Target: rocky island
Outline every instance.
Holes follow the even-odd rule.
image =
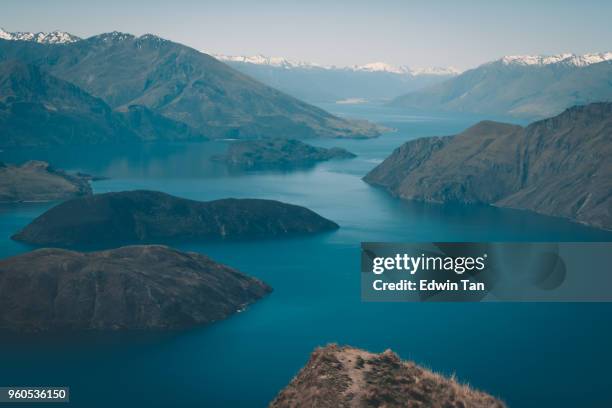
[[[506,404],[489,395],[420,367],[411,362],[403,361],[390,350],[377,354],[354,348],[330,345],[315,350],[307,364],[290,383],[270,404],[270,408],[286,408],[309,407],[325,408],[380,407],[394,408],[415,407],[442,408],[453,407],[488,408],[503,408]]]
[[[268,139],[262,139],[232,142],[225,155],[215,158],[215,160],[222,161],[231,166],[243,169],[276,168],[287,168],[313,165],[319,162],[334,159],[344,159],[357,157],[353,153],[341,148],[328,148],[316,147],[297,140],[281,138],[272,138]]]
[[[612,230],[612,106],[612,102],[572,107],[558,116],[533,123],[526,127],[489,121],[481,122],[456,136],[423,138],[405,143],[364,178],[366,182],[383,188],[401,199],[435,202],[483,203],[503,207],[528,210],[547,215],[562,217],[594,227]]]
[[[70,200],[60,204],[44,213],[15,235],[13,239],[33,244],[66,247],[88,245],[104,247],[130,243],[161,243],[182,240],[269,238],[292,235],[314,233],[338,229],[337,224],[304,207],[263,199],[224,199],[206,202],[202,202],[180,198],[160,192],[139,190],[123,192],[99,194]]]
[[[206,324],[226,318],[271,292],[271,288],[262,282],[196,253],[185,253],[162,246],[130,246],[107,251],[83,253],[58,249],[42,249],[5,259],[0,261],[0,329],[15,331],[82,330],[124,330],[129,329],[148,330],[177,329]]]
[[[13,165],[0,162],[0,202],[47,201],[60,200],[93,194],[89,182],[91,176],[80,174],[71,175],[61,170],[52,168],[48,163],[41,161],[29,161],[19,166]]]

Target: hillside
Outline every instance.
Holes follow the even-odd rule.
[[[543,214],[566,218],[595,227],[612,229],[612,163],[609,158],[612,154],[612,103],[595,103],[589,105],[570,108],[558,116],[533,123],[525,128],[519,126],[495,122],[482,122],[455,136],[424,138],[405,143],[363,178],[367,182],[384,188],[401,199],[437,202],[484,203],[498,206],[529,210]]]
[[[268,136],[303,138],[318,136],[327,137],[373,137],[380,133],[371,123],[341,119],[265,85],[194,49],[151,35],[138,37],[128,34],[113,32],[66,44],[44,44],[33,42],[0,40],[0,60],[15,59],[36,64],[58,77],[71,82],[104,101],[113,109],[124,109],[131,105],[142,105],[161,115],[186,124],[208,137],[223,137],[242,138]]]
[[[444,82],[398,97],[389,104],[401,108],[432,111],[448,111],[511,116],[532,119],[543,118],[558,114],[571,106],[612,100],[612,53],[580,56],[566,55],[545,58],[536,56],[508,57],[477,67]]]
[[[2,132],[0,143],[1,147],[65,144],[88,144],[137,140],[139,136],[124,123],[119,115],[113,112],[109,106],[100,99],[92,96],[70,83],[54,77],[41,70],[38,66],[26,64],[16,61],[8,61],[0,64],[0,125]]]
[[[416,407],[439,408],[502,408],[506,405],[494,397],[459,383],[453,378],[446,378],[408,361],[403,361],[389,349],[380,355],[355,348],[330,345],[314,350],[308,362],[286,388],[281,391],[269,406],[273,408],[289,408],[310,407],[323,408],[378,407],[395,408]]]
[[[94,97],[73,84],[55,77],[36,65],[28,64],[15,60],[0,62],[0,125],[2,129],[0,147],[18,147],[87,144],[114,143],[133,143],[142,141],[203,140],[203,135],[184,124],[158,114],[143,106],[131,105],[120,110],[115,111],[101,99]]]
[[[262,282],[196,253],[182,252],[161,246],[129,246],[105,251],[84,253],[57,249],[42,249],[0,260],[0,329],[18,331],[79,330],[153,330],[178,329],[211,323],[228,317],[271,292],[271,288]]]

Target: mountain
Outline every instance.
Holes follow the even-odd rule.
[[[351,121],[339,118],[278,91],[234,70],[210,56],[183,45],[151,35],[135,36],[123,33],[113,32],[66,44],[44,44],[22,41],[0,41],[0,60],[15,59],[38,65],[56,77],[72,83],[89,93],[104,100],[112,109],[125,109],[131,105],[145,106],[155,113],[185,124],[208,137],[222,137],[241,138],[271,136],[302,138],[319,136],[328,137],[371,137],[379,135],[378,127],[364,121]]]
[[[404,66],[398,67],[380,62],[346,67],[327,66],[301,61],[292,61],[281,57],[212,55],[216,58],[243,73],[294,96],[312,103],[333,102],[353,99],[373,101],[388,100],[402,94],[434,84],[457,75],[458,71],[451,68],[436,68],[415,70]]]
[[[32,244],[69,247],[82,245],[101,246],[134,243],[151,243],[222,239],[241,239],[270,238],[337,230],[337,224],[304,207],[263,199],[223,199],[205,202],[184,199],[159,192],[142,190],[100,194],[70,200],[55,206],[38,217],[12,238]]]
[[[294,139],[276,138],[274,139],[263,139],[232,142],[224,156],[214,158],[226,163],[230,166],[242,169],[283,168],[288,168],[313,165],[318,162],[334,159],[345,159],[357,157],[343,148],[330,148],[316,147]]]
[[[201,141],[207,139],[203,133],[182,122],[167,117],[141,105],[131,105],[127,106],[123,106],[115,110],[121,115],[122,119],[127,126],[138,135],[139,140],[147,142],[152,141]]]
[[[91,144],[103,142],[119,142],[138,139],[138,135],[103,101],[90,95],[71,83],[56,78],[43,71],[40,67],[16,61],[0,62],[0,127],[2,131],[0,146],[4,147],[64,144]]]
[[[511,116],[536,119],[556,115],[571,106],[612,100],[612,53],[582,55],[566,54],[546,57],[542,56],[512,56],[482,65],[447,81],[398,97],[390,103],[391,106],[421,110],[454,111]]]
[[[46,44],[63,44],[75,42],[80,40],[80,38],[69,33],[60,31],[55,31],[46,33],[42,32],[32,33],[34,32],[8,32],[1,28],[0,29],[0,39],[4,40],[19,41],[29,41]]]
[[[504,408],[505,404],[496,398],[460,383],[454,378],[447,378],[408,361],[402,361],[391,349],[379,354],[347,346],[328,345],[313,352],[308,362],[286,388],[282,390],[269,406],[275,408],[313,407],[324,408],[375,407],[398,408],[416,407],[439,408]]]
[[[89,184],[90,177],[82,175],[72,175],[60,170],[52,168],[48,163],[39,161],[29,161],[20,166],[0,163],[0,202],[43,201],[59,200],[92,194],[92,190]]]
[[[28,64],[15,60],[0,62],[0,125],[3,131],[0,147],[15,147],[78,144],[120,143],[159,140],[204,139],[202,135],[185,124],[162,116],[142,106],[133,105],[114,111],[102,100],[91,95],[69,82],[57,78],[47,73],[37,65]]]
[[[612,103],[595,103],[589,105],[570,108],[558,116],[533,123],[527,127],[487,121],[478,124],[455,136],[424,138],[405,143],[363,178],[366,182],[383,188],[401,199],[437,202],[483,203],[504,207],[528,210],[547,215],[562,217],[599,228],[612,229]]]
[[[262,282],[196,253],[182,252],[161,246],[130,246],[105,251],[84,253],[57,249],[42,249],[5,259],[0,261],[0,329],[15,331],[84,330],[153,330],[178,329],[211,323],[228,317],[271,292],[271,288]]]

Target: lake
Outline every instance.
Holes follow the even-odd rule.
[[[25,336],[2,334],[0,341],[0,385],[35,386],[71,386],[71,407],[169,407],[264,407],[306,362],[313,348],[334,342],[381,352],[389,348],[406,358],[445,374],[455,374],[459,379],[504,399],[511,407],[543,407],[612,406],[609,371],[612,364],[612,304],[479,303],[469,304],[363,303],[360,299],[359,257],[361,241],[612,241],[612,234],[562,220],[519,211],[482,206],[438,205],[402,202],[362,182],[361,177],[405,141],[424,136],[453,134],[476,122],[478,118],[464,116],[412,115],[370,105],[329,105],[323,107],[339,114],[372,119],[397,130],[373,140],[312,140],[313,145],[345,147],[359,156],[352,160],[325,162],[311,168],[287,172],[266,171],[243,173],[229,170],[208,158],[225,150],[227,142],[39,149],[0,152],[0,161],[21,162],[30,159],[47,160],[57,167],[109,178],[92,183],[95,192],[152,189],[191,199],[206,200],[229,197],[268,198],[303,205],[340,224],[338,232],[292,239],[177,245],[179,249],[200,252],[269,283],[275,290],[270,296],[229,319],[206,327],[171,333],[87,333]],[[5,257],[28,251],[29,247],[10,240],[10,236],[55,203],[0,205],[0,257]]]

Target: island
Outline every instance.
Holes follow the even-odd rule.
[[[84,253],[59,249],[40,249],[0,261],[0,329],[21,332],[32,332],[62,330],[159,330],[178,329],[207,324],[224,319],[270,293],[272,289],[263,282],[197,253],[179,251],[163,246],[129,246],[105,251]]]
[[[271,238],[330,231],[339,228],[337,224],[304,207],[263,199],[236,199],[232,198],[203,202],[185,199],[154,191],[138,190],[98,194],[66,201],[50,209],[35,219],[21,231],[11,238],[36,245],[67,247],[83,246],[108,247],[131,243],[167,243],[175,241],[193,241],[198,240]]]
[[[612,116],[612,102],[606,102],[573,107],[555,117],[535,122],[526,127],[484,120],[456,136],[422,138],[407,142],[396,150],[385,160],[364,177],[366,182],[383,188],[401,199],[441,203],[454,202],[470,204],[477,203],[533,211],[545,215],[561,217],[597,228],[612,229],[612,144],[611,140]]]
[[[61,200],[76,197],[93,194],[89,182],[93,177],[80,173],[73,175],[52,167],[45,161],[29,161],[19,166],[0,162],[0,202],[49,201]]]
[[[345,159],[357,157],[353,153],[341,148],[336,147],[330,148],[316,147],[298,140],[281,138],[270,138],[231,142],[225,155],[213,157],[213,160],[225,162],[227,165],[246,170],[276,168],[304,167],[313,165],[319,162],[334,159]]]
[[[347,346],[328,345],[313,352],[307,364],[277,396],[270,404],[270,408],[314,407],[321,408],[380,407],[422,407],[435,408],[458,407],[483,408],[502,408],[506,405],[498,399],[458,382],[453,378],[449,379],[410,362],[401,360],[396,354],[389,350],[378,354]]]

